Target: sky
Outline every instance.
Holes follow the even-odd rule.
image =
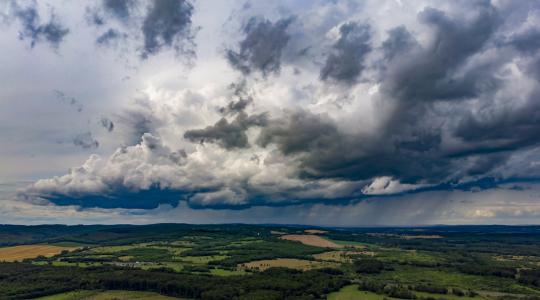
[[[0,224],[92,224],[185,222],[190,223],[273,223],[331,226],[406,226],[448,224],[540,224],[540,5],[539,1],[489,0],[426,1],[382,0],[306,0],[280,1],[244,0],[102,0],[82,1],[54,0],[0,0]]]

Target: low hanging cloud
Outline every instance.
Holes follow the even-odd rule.
[[[19,198],[29,201],[47,200],[58,205],[78,205],[84,207],[123,208],[154,208],[161,204],[176,204],[180,201],[186,201],[192,207],[211,207],[215,208],[246,207],[257,205],[285,205],[307,201],[336,200],[348,199],[360,193],[361,184],[353,182],[342,182],[330,180],[315,180],[307,182],[284,174],[291,174],[291,164],[287,161],[269,157],[265,150],[260,152],[261,156],[266,156],[265,163],[245,158],[251,154],[228,151],[215,147],[203,147],[196,153],[189,155],[183,150],[173,151],[162,143],[161,138],[146,133],[139,144],[119,149],[110,157],[105,160],[93,154],[82,167],[71,169],[69,174],[51,179],[40,180],[19,194]]]

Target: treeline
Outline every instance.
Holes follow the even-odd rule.
[[[540,287],[540,269],[522,269],[521,271],[520,269],[518,281],[521,283],[532,285],[537,286],[535,287]]]
[[[201,275],[170,273],[165,270],[151,271],[132,269],[127,269],[109,266],[83,268],[67,267],[38,266],[24,263],[0,263],[0,299],[29,299],[79,289],[113,289],[157,292],[161,294],[176,297],[211,300],[236,299],[324,299],[326,294],[338,290],[350,282],[338,271],[330,269],[314,270],[304,272],[280,268],[272,268],[266,271],[247,276],[218,277]]]
[[[535,255],[540,252],[540,233],[537,227],[510,227],[505,229],[501,228],[491,230],[487,227],[476,227],[458,229],[451,227],[447,228],[431,229],[427,228],[419,233],[416,228],[410,230],[393,228],[385,229],[379,228],[363,229],[368,232],[358,231],[332,231],[325,235],[332,239],[343,240],[373,244],[386,247],[395,247],[407,250],[418,250],[431,251],[445,253],[453,253],[457,251],[514,255],[522,255],[526,256]],[[432,236],[440,236],[440,238],[411,238],[415,235]],[[409,238],[402,238],[406,236]]]
[[[472,290],[465,290],[458,288],[453,288],[449,289],[444,287],[428,284],[406,285],[402,284],[390,283],[382,281],[368,280],[362,280],[359,284],[359,290],[370,291],[379,294],[383,294],[390,297],[402,299],[436,299],[431,296],[427,298],[417,296],[413,291],[424,292],[443,295],[452,294],[461,297],[474,297],[478,295],[478,293]]]

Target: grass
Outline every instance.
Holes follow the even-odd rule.
[[[409,250],[405,250],[397,249],[395,250],[387,250],[381,251],[377,253],[377,258],[383,261],[406,262],[411,262],[430,263],[434,264],[438,262],[444,262],[444,259],[438,256],[430,254],[430,253],[423,251]]]
[[[350,285],[342,288],[340,291],[329,294],[327,298],[329,300],[373,300],[394,299],[398,299],[383,295],[382,295],[367,291],[362,291],[358,289],[358,285]],[[422,292],[414,292],[418,298],[429,298],[451,300],[482,300],[489,299],[482,296],[469,297],[452,295],[453,294],[437,294]]]
[[[160,263],[146,263],[140,266],[140,268],[145,270],[163,268],[169,268],[175,271],[176,272],[181,272],[183,269],[183,264],[175,262],[162,262]]]
[[[432,283],[439,286],[444,286],[449,288],[456,287],[464,289],[483,290],[524,294],[531,294],[534,290],[518,284],[517,285],[513,279],[490,276],[471,275],[443,269],[438,269],[424,268],[409,266],[396,266],[395,271],[389,272],[384,272],[374,277],[385,280],[397,282],[405,284]]]
[[[115,290],[113,291],[90,291],[83,290],[79,291],[74,291],[50,296],[39,298],[37,299],[44,300],[127,300],[131,299],[150,300],[158,300],[179,299],[161,295],[156,293],[146,292],[124,291]]]
[[[109,246],[92,248],[88,251],[95,253],[114,253],[129,250],[135,248],[136,248],[140,245],[123,245],[119,246]]]
[[[458,296],[450,294],[437,294],[422,292],[413,292],[418,296],[424,297],[426,298],[431,297],[436,299],[443,298],[446,300],[479,300],[490,299],[485,297],[478,295],[480,296],[470,297],[462,296]]]
[[[21,261],[25,259],[35,258],[39,256],[51,257],[60,254],[63,250],[71,251],[77,248],[71,247],[65,247],[50,245],[20,245],[22,246],[17,246],[0,248],[0,261],[12,262],[15,261]]]
[[[222,255],[214,255],[210,256],[182,256],[174,257],[175,259],[180,261],[187,262],[195,264],[206,264],[211,261],[216,261],[223,260],[229,257],[230,256]]]
[[[244,275],[249,274],[243,270],[228,270],[216,268],[212,269],[210,269],[210,273],[213,275],[218,276],[233,276]]]
[[[237,267],[240,269],[248,269],[265,270],[269,268],[276,267],[284,267],[294,269],[302,270],[306,270],[318,268],[331,267],[336,267],[340,265],[333,262],[327,262],[313,261],[298,259],[282,258],[277,259],[267,260],[259,260],[241,264]]]
[[[366,291],[362,291],[358,290],[358,285],[350,285],[342,288],[340,291],[329,294],[327,298],[329,300],[375,300],[392,299],[396,298],[391,298],[387,296],[381,295]]]

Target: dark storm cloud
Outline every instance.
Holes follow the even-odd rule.
[[[298,112],[293,114],[287,120],[272,120],[267,127],[263,128],[257,142],[262,146],[266,146],[271,143],[277,144],[279,149],[285,154],[293,154],[301,152],[308,152],[315,151],[320,147],[329,146],[339,141],[341,138],[335,126],[329,121],[324,121],[318,116],[303,112]]]
[[[187,0],[153,0],[149,1],[127,0],[103,0],[100,5],[88,7],[86,17],[88,23],[102,28],[106,24],[112,25],[96,39],[96,43],[101,46],[114,46],[119,40],[132,39],[142,43],[137,49],[142,59],[155,55],[165,49],[173,49],[177,54],[181,54],[189,58],[194,57],[194,35],[196,31],[192,26],[193,5]],[[114,24],[113,20],[119,21]]]
[[[89,149],[98,148],[99,146],[99,142],[93,138],[91,132],[87,132],[76,135],[73,139],[73,144],[84,149]]]
[[[405,26],[399,26],[388,31],[388,36],[386,40],[382,43],[382,49],[385,60],[390,60],[397,56],[405,54],[412,50],[414,48],[419,46],[413,35],[409,32]]]
[[[192,27],[191,29],[192,22],[191,18],[193,13],[193,7],[191,3],[185,0],[161,0],[154,1],[150,4],[142,25],[142,31],[144,38],[142,57],[146,58],[159,52],[164,48],[172,48],[178,53],[182,53],[186,54],[190,53],[189,44],[193,42]]]
[[[100,121],[101,126],[105,128],[108,132],[112,132],[114,129],[114,123],[110,119],[106,117],[102,117]]]
[[[469,99],[488,101],[501,85],[501,81],[493,75],[507,60],[489,60],[470,68],[464,68],[471,58],[496,45],[490,44],[502,22],[500,13],[487,1],[478,1],[471,4],[476,17],[470,18],[446,13],[432,8],[426,8],[417,17],[431,32],[430,42],[422,48],[403,26],[390,31],[387,40],[382,43],[383,56],[388,63],[382,70],[381,94],[386,101],[392,101],[396,107],[376,135],[358,135],[342,133],[333,122],[307,112],[301,112],[279,120],[271,120],[261,133],[259,142],[263,147],[274,142],[285,155],[296,155],[301,162],[300,175],[319,178],[369,179],[381,176],[389,176],[403,183],[416,183],[425,182],[434,184],[457,180],[467,175],[484,176],[507,161],[507,155],[486,155],[490,153],[517,150],[539,143],[539,93],[532,94],[527,104],[503,110],[486,111],[464,118],[450,134],[462,140],[465,145],[448,149],[442,146],[444,125],[454,111],[462,113],[457,106],[447,110],[433,109],[437,105],[443,103],[456,105]],[[366,42],[364,49],[369,49],[369,32],[367,27],[361,30],[355,25],[356,31],[363,32],[357,40]],[[349,32],[355,31],[342,26],[340,40]],[[525,44],[519,47],[530,52],[533,45]],[[358,75],[357,71],[348,73],[357,75],[339,77],[348,80]],[[487,154],[479,159],[478,154]]]
[[[511,38],[509,43],[517,49],[522,52],[529,54],[533,54],[537,53],[538,49],[540,49],[540,28],[531,28],[523,33],[517,34]]]
[[[390,141],[375,137],[361,136],[341,133],[333,122],[320,116],[305,112],[297,112],[284,119],[271,120],[267,126],[262,129],[258,142],[263,147],[273,143],[286,155],[297,155],[301,163],[300,175],[309,178],[338,178],[352,180],[362,180],[382,176],[390,176],[401,180],[406,183],[413,183],[423,180],[435,182],[443,179],[454,170],[450,167],[451,161],[440,158],[438,153],[427,150],[438,144],[438,137],[427,134],[419,135],[408,140],[398,147]]]
[[[100,194],[90,195],[72,195],[68,196],[60,194],[56,194],[40,195],[40,197],[56,205],[65,206],[75,205],[84,208],[99,208],[112,209],[116,208],[133,209],[154,209],[163,204],[168,204],[176,208],[184,193],[180,191],[174,191],[162,189],[156,186],[149,189],[137,191],[123,190],[116,190],[112,193],[107,195]],[[19,195],[23,197],[26,195]]]
[[[130,18],[132,8],[136,2],[137,1],[131,0],[103,0],[103,6],[105,10],[106,11],[117,18],[125,21]]]
[[[22,27],[19,33],[20,40],[29,40],[32,48],[38,43],[43,41],[49,43],[54,48],[58,48],[61,43],[69,32],[69,29],[62,25],[54,13],[50,13],[49,21],[45,23],[41,23],[40,17],[35,3],[28,7],[23,8],[14,0],[11,4],[15,17],[21,22]]]
[[[224,118],[220,119],[215,125],[209,126],[203,129],[189,130],[185,132],[184,137],[185,138],[193,142],[198,142],[202,143],[207,142],[211,142],[216,143],[227,149],[242,148],[249,147],[248,139],[246,132],[250,127],[257,126],[264,126],[267,122],[267,115],[263,113],[249,116],[244,112],[240,112],[236,118],[231,123]]]
[[[86,8],[86,19],[88,23],[93,25],[100,26],[104,25],[109,22],[110,19],[115,19],[125,24],[129,23],[132,17],[134,16],[136,7],[138,6],[139,1],[135,0],[101,0],[100,4],[96,6],[91,6]]]
[[[477,3],[474,8],[478,11],[478,16],[472,21],[450,17],[445,12],[432,8],[426,8],[418,16],[420,22],[426,25],[433,31],[432,42],[427,48],[420,51],[406,62],[388,73],[383,86],[384,91],[391,96],[407,103],[407,105],[414,106],[414,102],[432,102],[442,100],[464,99],[478,96],[481,81],[487,81],[492,79],[489,67],[482,72],[473,70],[459,76],[455,72],[472,56],[480,52],[494,33],[500,23],[500,18],[495,9],[487,2],[482,2],[483,4]]]
[[[232,114],[242,112],[253,100],[250,98],[246,99],[240,99],[236,101],[233,101],[229,102],[227,106],[219,108],[220,113],[227,115],[228,114]]]
[[[245,36],[243,40],[239,42],[239,48],[237,51],[229,49],[226,54],[226,58],[233,67],[244,74],[248,74],[254,71],[259,71],[265,76],[271,73],[278,73],[280,69],[282,53],[290,38],[286,28],[292,23],[293,18],[282,19],[273,23],[269,20],[252,17],[245,25],[242,30]]]
[[[372,49],[370,45],[371,33],[371,29],[369,25],[365,24],[359,24],[355,22],[350,22],[340,26],[339,30],[340,34],[339,38],[332,47],[331,51],[327,57],[325,63],[320,72],[320,79],[325,80],[332,79],[338,81],[349,83],[353,82],[358,78],[365,67],[364,62],[365,57]]]
[[[124,39],[127,38],[127,34],[123,33],[111,28],[101,35],[95,40],[98,45],[109,46],[116,42],[120,39]]]
[[[221,114],[226,115],[232,115],[244,111],[247,106],[253,102],[253,98],[248,90],[247,85],[245,81],[242,81],[238,83],[233,83],[228,87],[232,92],[232,96],[233,100],[230,101],[227,106],[221,107],[218,110]]]
[[[530,95],[529,101],[523,105],[509,108],[498,111],[491,111],[487,110],[475,115],[470,115],[464,118],[457,127],[454,134],[468,143],[472,147],[469,149],[465,149],[463,154],[488,153],[496,152],[511,151],[530,146],[540,144],[540,90],[537,89],[534,93]]]

